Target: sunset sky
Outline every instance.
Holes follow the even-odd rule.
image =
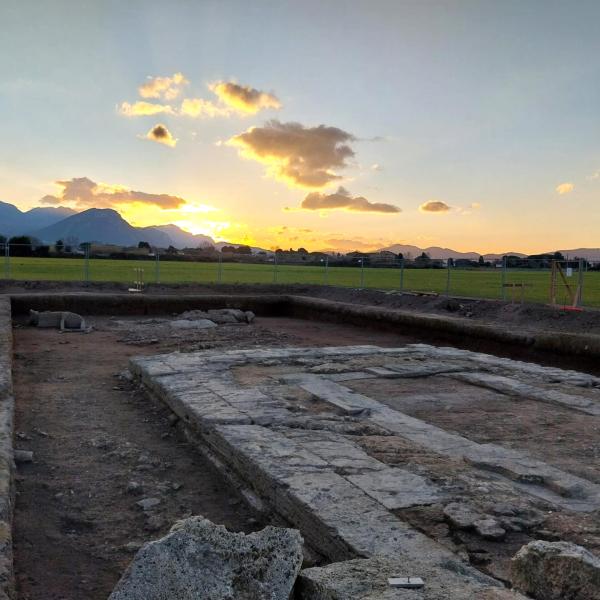
[[[600,1],[506,0],[502,1],[352,0],[255,1],[157,0],[1,0],[0,5],[0,199],[26,209],[36,206],[111,207],[135,225],[175,223],[188,230],[237,243],[286,248],[365,250],[400,243],[488,252],[519,251],[527,252],[600,245]]]

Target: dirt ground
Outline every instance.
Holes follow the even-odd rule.
[[[248,531],[263,527],[205,459],[194,450],[170,423],[168,410],[148,399],[123,375],[129,356],[177,350],[289,345],[399,344],[416,341],[408,337],[345,326],[297,321],[285,318],[257,319],[252,326],[225,326],[193,333],[170,331],[168,321],[157,319],[91,317],[95,329],[91,334],[61,333],[55,330],[40,330],[18,325],[15,329],[14,378],[16,401],[15,448],[34,451],[34,462],[18,466],[14,534],[15,565],[19,600],[105,600],[140,544],[163,535],[177,519],[198,513],[233,530]],[[159,499],[158,505],[146,511],[135,503],[147,498]]]
[[[521,450],[540,460],[596,483],[600,483],[600,421],[584,413],[558,406],[537,401],[511,397],[486,389],[441,376],[426,379],[390,380],[383,379],[348,382],[348,387],[374,398],[401,412],[435,425],[447,431],[455,432],[479,443],[495,443],[504,447]]]

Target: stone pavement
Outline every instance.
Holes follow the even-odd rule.
[[[516,494],[539,498],[565,510],[587,512],[600,509],[600,486],[531,457],[524,452],[494,444],[481,444],[407,415],[343,385],[349,381],[403,378],[431,378],[432,390],[439,378],[457,378],[471,385],[487,387],[501,393],[551,403],[596,416],[600,403],[600,379],[583,374],[448,348],[436,348],[422,344],[393,349],[368,346],[317,348],[263,348],[218,352],[179,353],[132,359],[130,368],[152,394],[164,401],[188,426],[223,468],[275,513],[300,530],[308,544],[327,559],[341,563],[303,571],[301,582],[307,598],[403,598],[450,599],[519,597],[398,517],[394,510],[444,503],[450,490],[408,466],[390,466],[374,458],[344,433],[362,428],[383,435],[393,435],[445,457],[462,461],[471,469],[492,475]],[[400,576],[417,576],[426,579],[425,590],[392,590],[387,587],[387,572]],[[250,369],[256,381],[244,384],[239,372]]]

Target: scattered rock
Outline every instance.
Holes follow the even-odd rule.
[[[146,511],[160,504],[161,500],[158,498],[152,497],[148,497],[150,498],[145,498],[135,503],[143,510]]]
[[[127,485],[126,491],[130,494],[135,495],[139,494],[143,492],[143,486],[139,483],[135,481],[130,481]]]
[[[220,600],[236,598],[251,600],[283,600],[289,597],[302,563],[302,538],[296,530],[268,527],[261,531],[247,535],[228,532],[224,526],[216,525],[201,517],[193,517],[175,524],[168,535],[161,539],[144,545],[137,554],[110,596],[109,600],[197,600]]]
[[[126,369],[122,371],[116,376],[121,379],[127,381],[133,381],[133,376],[131,372],[127,369]]]
[[[512,560],[511,573],[513,586],[539,600],[600,600],[600,559],[581,546],[566,542],[551,542],[536,540],[522,547]]]
[[[448,521],[455,527],[462,529],[466,529],[473,528],[476,521],[484,519],[484,516],[469,504],[457,502],[453,502],[445,506],[443,512]]]
[[[255,317],[254,313],[251,311],[243,311],[239,309],[211,309],[207,311],[196,310],[186,311],[180,315],[180,319],[195,321],[206,319],[210,320],[217,324],[251,323]]]
[[[33,457],[34,455],[32,451],[24,450],[14,450],[14,460],[16,464],[30,463],[33,462]]]
[[[494,518],[488,517],[486,518],[476,520],[473,524],[476,532],[484,538],[494,540],[500,540],[504,538],[506,534],[506,532]]]
[[[171,426],[175,426],[179,421],[180,419],[178,415],[174,413],[171,413],[167,418],[168,421]]]

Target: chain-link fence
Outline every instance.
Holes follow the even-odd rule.
[[[568,308],[600,306],[600,263],[582,259],[522,258],[511,256],[496,260],[432,259],[423,255],[414,259],[402,258],[390,253],[335,255],[284,252],[249,255],[229,254],[207,249],[195,251],[159,251],[145,248],[119,252],[105,252],[87,244],[75,249],[0,242],[0,278],[5,280],[107,282],[132,284],[142,278],[145,283],[183,283],[312,284],[476,298],[503,299],[514,303],[526,302],[549,303]]]

